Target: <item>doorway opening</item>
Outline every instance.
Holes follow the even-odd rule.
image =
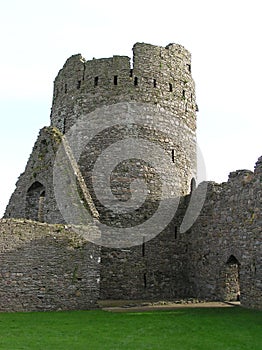
[[[40,182],[36,181],[29,188],[27,192],[26,199],[26,218],[31,220],[43,222],[44,218],[45,194],[46,196],[45,188]]]
[[[239,262],[234,255],[231,255],[225,265],[224,274],[223,278],[224,280],[223,286],[224,284],[224,300],[227,301],[240,301],[240,277],[239,279],[240,271],[240,264]]]

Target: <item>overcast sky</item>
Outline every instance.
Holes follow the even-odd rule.
[[[207,171],[207,179],[219,182],[226,181],[230,171],[238,169],[253,169],[255,162],[262,153],[262,107],[261,89],[262,77],[262,41],[261,0],[226,0],[148,1],[136,0],[127,2],[123,0],[100,1],[76,0],[47,0],[43,1],[31,0],[0,0],[1,54],[0,77],[0,115],[1,119],[0,142],[1,149],[0,196],[0,218],[4,211],[19,175],[24,169],[40,128],[49,124],[50,110],[52,98],[53,80],[67,58],[73,54],[80,53],[87,59],[109,57],[113,55],[132,55],[132,47],[135,42],[144,42],[164,46],[172,42],[182,44],[192,53],[192,74],[196,84],[197,103],[199,107],[198,120],[198,141],[203,153]]]

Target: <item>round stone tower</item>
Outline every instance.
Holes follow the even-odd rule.
[[[178,197],[189,193],[191,180],[196,176],[196,113],[195,88],[191,73],[191,55],[182,45],[170,44],[164,47],[141,43],[136,43],[133,48],[133,65],[131,65],[130,58],[125,56],[117,56],[87,61],[79,54],[69,58],[54,80],[54,93],[51,116],[51,125],[57,127],[63,134],[67,134],[78,124],[79,134],[77,139],[85,139],[87,129],[94,126],[97,131],[76,157],[85,182],[99,213],[107,220],[126,226],[128,222],[139,223],[156,209],[160,201],[174,195]],[[110,159],[115,158],[113,153],[126,148],[117,142],[137,138],[137,148],[142,148],[142,158],[134,152],[114,164],[110,178],[110,194],[102,187],[102,195],[97,193],[96,188],[103,182],[102,175]],[[116,199],[120,204],[129,201],[136,186],[132,187],[137,179],[145,182],[147,187],[146,200],[140,207],[135,207],[133,217],[129,211],[115,214],[114,210],[108,209]],[[111,148],[111,155],[105,156],[100,163],[99,173],[94,176],[94,170],[98,159],[112,144],[117,144],[116,148]],[[110,205],[104,205],[101,196],[110,201]],[[155,146],[150,151],[149,143]],[[104,124],[103,128],[98,129],[100,124]],[[165,186],[164,196],[160,197]]]
[[[176,44],[170,44],[164,47],[141,43],[136,43],[133,48],[133,68],[131,65],[130,58],[126,56],[114,56],[109,58],[95,59],[87,61],[79,54],[71,56],[59,72],[54,82],[54,90],[51,117],[51,124],[64,133],[72,126],[80,115],[86,114],[102,106],[109,105],[125,101],[133,101],[149,103],[160,106],[172,112],[178,124],[184,124],[188,134],[194,136],[196,128],[196,112],[195,87],[191,74],[191,55],[183,46]]]

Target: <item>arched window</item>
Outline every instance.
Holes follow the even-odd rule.
[[[38,221],[44,221],[44,212],[45,192],[45,188],[40,182],[36,181],[29,188],[26,195],[26,218],[31,220]]]
[[[239,261],[236,259],[234,255],[230,255],[229,259],[228,259],[226,264],[229,265],[233,265],[231,264],[236,265],[240,265]]]

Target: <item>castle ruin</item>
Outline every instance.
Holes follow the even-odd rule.
[[[191,73],[191,55],[183,46],[174,44],[162,47],[137,42],[133,48],[133,63],[128,57],[122,56],[87,61],[80,55],[71,56],[55,78],[51,118],[51,125],[41,130],[24,172],[19,178],[16,187],[0,223],[1,284],[0,291],[0,310],[33,310],[88,309],[96,306],[99,299],[145,299],[149,300],[164,299],[195,298],[209,300],[240,300],[243,306],[262,309],[261,202],[262,156],[258,159],[254,172],[241,170],[230,173],[228,183],[217,184],[212,182],[202,183],[195,190],[195,179],[197,175],[196,126],[196,116],[197,108],[194,83]],[[103,116],[105,126],[113,111],[120,111],[120,120],[128,108],[129,115],[141,113],[141,123],[135,123],[130,120],[110,126],[97,133],[79,154],[77,169],[73,167],[73,173],[77,178],[80,196],[90,214],[104,224],[117,228],[139,225],[153,216],[162,201],[169,203],[171,195],[178,198],[178,205],[174,215],[160,233],[149,239],[145,236],[140,237],[139,244],[115,247],[109,245],[97,244],[77,234],[63,214],[63,208],[58,202],[54,186],[56,182],[54,170],[58,152],[71,129],[81,120],[79,139],[85,138],[84,131],[89,122],[96,123],[97,116]],[[111,191],[119,203],[126,203],[132,194],[131,185],[134,179],[144,180],[148,190],[145,202],[136,211],[116,213],[101,202],[95,192],[93,171],[97,160],[110,145],[131,137],[150,143],[164,150],[165,156],[158,173],[150,161],[150,157],[145,160],[134,158],[124,161],[115,168],[110,179]],[[205,200],[198,216],[191,226],[182,231],[183,221],[192,205],[198,205],[191,199],[202,188],[206,188]],[[99,230],[94,222],[87,222],[87,231],[95,236]],[[166,177],[167,193],[162,199],[161,194],[163,187],[161,180],[171,171],[172,177]],[[72,201],[67,211],[76,216],[76,202]],[[149,117],[150,113],[157,115],[157,128]],[[70,158],[70,152],[64,147],[65,155]],[[62,186],[61,192],[68,190]],[[101,165],[103,170],[107,163]]]

